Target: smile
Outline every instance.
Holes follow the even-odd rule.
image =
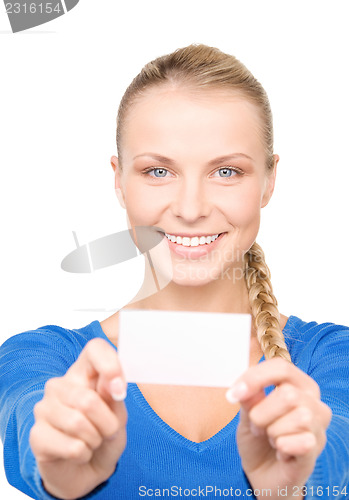
[[[172,242],[177,244],[178,245],[186,246],[187,247],[193,247],[201,245],[208,245],[210,244],[217,239],[220,234],[218,234],[207,236],[182,237],[182,236],[171,235],[165,232],[165,236]]]

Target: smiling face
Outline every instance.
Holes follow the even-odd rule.
[[[273,192],[278,158],[275,154],[275,166],[273,172],[267,172],[265,147],[261,133],[260,117],[256,106],[237,94],[218,91],[192,91],[182,88],[165,86],[153,87],[128,110],[122,133],[122,165],[118,165],[117,157],[112,157],[112,164],[115,171],[115,186],[119,190],[119,200],[127,212],[131,226],[157,226],[173,237],[164,239],[159,246],[170,255],[172,281],[184,285],[203,285],[213,280],[227,278],[228,274],[242,268],[243,257],[255,240],[260,226],[260,211],[268,202]],[[157,270],[169,275],[168,260],[160,251],[155,258]],[[205,237],[220,235],[213,242]]]

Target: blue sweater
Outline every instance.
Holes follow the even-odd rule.
[[[127,445],[112,476],[84,498],[98,500],[137,499],[152,496],[161,498],[182,497],[254,497],[242,469],[235,438],[239,417],[239,413],[223,429],[206,441],[198,443],[186,439],[162,420],[149,405],[136,384],[129,383],[125,403],[128,411],[127,434]],[[0,430],[4,448],[4,460],[6,476],[10,484],[35,499],[50,500],[54,498],[44,490],[34,456],[29,445],[29,432],[34,422],[33,407],[43,396],[45,383],[50,377],[62,376],[76,359],[88,341],[96,337],[103,338],[116,348],[105,335],[98,320],[84,327],[70,330],[54,325],[48,325],[18,334],[6,340],[0,348]],[[307,483],[307,498],[328,498],[349,499],[349,327],[329,323],[305,322],[295,316],[290,316],[284,329],[284,336],[294,364],[312,377],[320,386],[322,400],[332,408],[333,416],[327,434],[327,445],[317,460],[316,466]],[[266,389],[267,395],[273,389],[272,385]]]

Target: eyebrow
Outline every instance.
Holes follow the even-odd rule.
[[[244,153],[234,153],[222,156],[221,156],[209,161],[207,165],[211,166],[227,161],[237,158],[246,158],[254,162],[253,158],[248,155]],[[134,160],[139,157],[143,157],[144,156],[152,158],[161,162],[166,163],[170,165],[174,165],[175,161],[174,160],[159,154],[148,152],[150,153],[143,153],[136,156],[132,159]]]

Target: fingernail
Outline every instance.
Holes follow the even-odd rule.
[[[115,377],[110,383],[111,397],[116,401],[120,401],[124,400],[127,394],[127,389],[126,391],[125,383],[121,377]]]
[[[234,385],[230,388],[227,390],[226,395],[227,400],[231,403],[235,403],[239,401],[243,396],[247,394],[248,388],[245,382],[238,382],[238,383]]]

